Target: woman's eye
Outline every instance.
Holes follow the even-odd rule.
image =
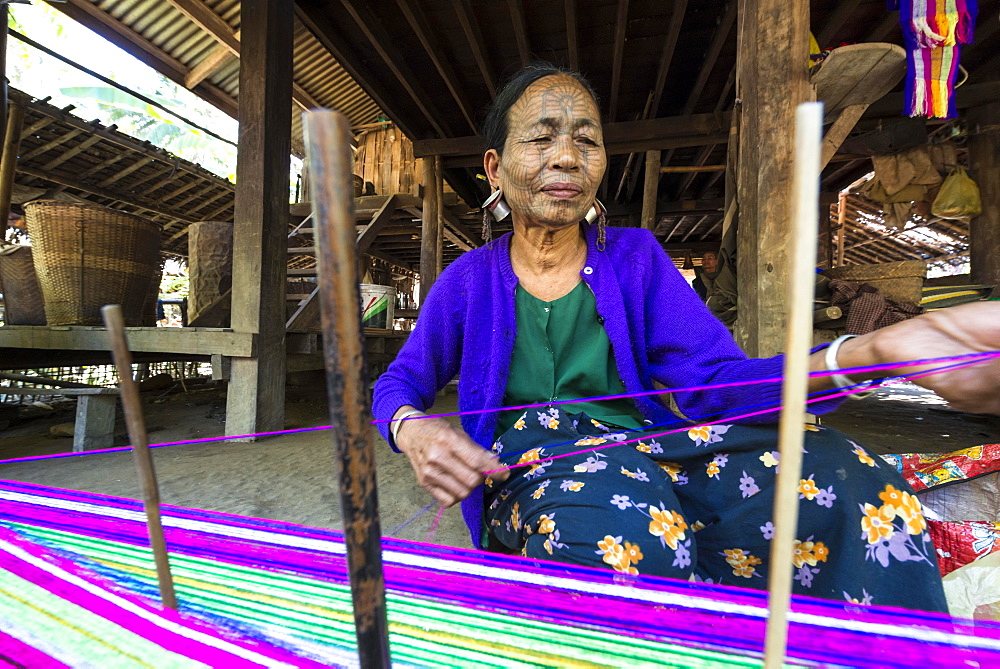
[[[589,137],[582,136],[584,137],[578,137],[576,141],[592,146],[597,146],[597,142]]]
[[[530,140],[533,143],[542,143],[547,142],[551,140],[551,136],[540,136]]]

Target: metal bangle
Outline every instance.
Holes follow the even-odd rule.
[[[393,420],[390,426],[390,430],[393,441],[395,443],[397,439],[397,434],[402,422],[408,418],[417,415],[426,415],[422,411],[414,409],[406,412],[399,417]]]
[[[853,399],[863,399],[873,394],[875,390],[865,390],[875,382],[869,381],[860,383],[856,383],[844,374],[832,374],[828,376],[838,389],[844,389],[853,387],[857,389],[847,396]],[[837,363],[837,354],[842,344],[847,340],[859,336],[857,335],[848,334],[841,336],[834,340],[826,350],[824,359],[827,370],[831,372],[835,372],[841,369]]]

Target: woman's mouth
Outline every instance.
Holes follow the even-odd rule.
[[[549,183],[541,189],[546,194],[559,199],[570,199],[582,193],[582,188],[576,184],[563,182]]]

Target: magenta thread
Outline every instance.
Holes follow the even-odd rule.
[[[463,411],[410,417],[403,420],[417,420],[425,418],[459,416],[553,406],[563,404],[616,399],[625,399],[671,393],[700,391],[745,385],[781,382],[782,376],[767,379],[739,382],[733,382],[647,391],[514,406]],[[938,362],[965,361],[958,366],[970,365],[1000,357],[1000,351],[986,352],[917,360],[843,369],[833,372],[827,370],[809,373],[810,377],[828,376],[835,373],[854,374],[907,367]],[[229,436],[221,436],[150,444],[149,448],[227,441],[327,430],[332,429],[330,425]],[[97,450],[22,457],[0,460],[0,465],[90,455],[131,451],[131,445]],[[941,372],[951,366],[907,376],[901,375],[892,378],[917,378]],[[780,410],[778,407],[727,419],[731,421]],[[852,391],[806,401],[810,403],[852,394]],[[373,420],[372,424],[386,423],[390,420]],[[873,387],[883,386],[883,382]],[[659,435],[643,437],[652,438]]]
[[[608,395],[502,407],[423,415],[418,415],[402,419],[404,421],[443,417],[465,416],[502,411],[513,411],[575,403],[601,401],[616,399],[627,399],[673,393],[712,390],[730,387],[783,382],[783,376],[747,381],[737,381],[685,387],[661,389],[614,395]],[[935,358],[929,358],[910,361],[840,369],[836,371],[825,370],[808,373],[810,378],[814,377],[818,378],[838,374],[848,375],[908,367],[917,365],[966,360],[984,361],[1000,356],[1000,351],[987,352]],[[373,420],[372,424],[390,423],[392,419]]]
[[[536,460],[519,463],[506,467],[482,472],[486,475],[516,468],[583,454],[621,445],[638,442],[644,439],[651,439],[710,425],[731,423],[740,420],[779,411],[783,408],[780,405],[740,415],[702,423],[653,434],[645,434],[640,437],[622,441],[617,441],[581,450]],[[877,383],[869,388],[883,387],[892,383],[935,374],[951,369],[977,364],[980,360],[966,361],[961,363],[925,371],[911,375],[900,375]],[[805,401],[806,405],[850,395],[859,391],[850,388],[843,391],[819,396]]]

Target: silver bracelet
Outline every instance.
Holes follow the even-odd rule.
[[[861,383],[856,383],[844,374],[830,374],[829,377],[834,384],[838,389],[855,388],[848,396],[853,399],[863,399],[873,394],[875,390],[865,390],[875,382],[869,381]],[[826,350],[824,359],[827,370],[831,372],[835,372],[841,369],[837,363],[837,354],[842,344],[847,340],[859,336],[857,335],[848,334],[841,336],[834,340]]]
[[[397,434],[402,422],[406,419],[418,415],[426,415],[422,411],[413,409],[406,412],[391,422],[390,426],[390,430],[393,441],[395,443],[397,439]]]

